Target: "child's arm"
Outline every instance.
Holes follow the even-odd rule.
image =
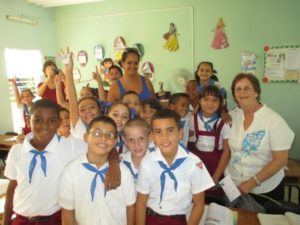
[[[105,186],[107,190],[111,190],[117,188],[121,183],[121,174],[119,162],[119,155],[117,152],[115,148],[114,149],[110,151],[108,158],[109,164],[109,168],[107,173],[105,177]]]
[[[216,185],[218,183],[221,176],[223,174],[226,167],[230,159],[230,154],[231,154],[228,142],[228,139],[224,139],[223,142],[223,152],[222,154],[216,170],[212,178]]]
[[[188,220],[188,225],[198,225],[202,217],[202,216],[204,209],[204,192],[199,192],[201,193],[193,194],[192,202],[193,200],[193,205],[192,210],[190,216]]]
[[[69,106],[70,116],[70,120],[72,127],[73,125],[74,127],[79,119],[79,108],[77,99],[77,95],[73,77],[73,56],[68,47],[67,48],[67,54],[69,58],[69,63],[67,64],[65,64],[66,82],[66,89],[67,95],[69,99]],[[63,50],[62,53],[63,54],[64,54]]]
[[[127,225],[134,225],[135,223],[134,224],[135,220],[134,216],[135,214],[135,204],[134,204],[127,206],[126,215],[127,213]]]
[[[74,225],[76,224],[75,215],[75,210],[68,210],[63,208],[61,209],[62,219],[62,225]]]
[[[118,97],[118,96],[116,92],[120,91],[119,90],[119,86],[118,88],[117,82],[112,82],[111,86],[108,92],[107,99],[108,102],[112,103],[119,98]]]
[[[142,194],[138,192],[137,194],[136,209],[136,225],[145,225],[146,221],[146,211],[148,198],[148,194]]]
[[[65,99],[63,93],[61,82],[61,78],[63,74],[61,70],[59,70],[59,72],[58,76],[55,77],[54,82],[55,80],[56,90],[56,97],[59,105],[67,109],[69,108],[68,103]]]
[[[97,65],[96,67],[95,70],[96,68],[95,72],[92,73],[93,79],[96,80],[96,81],[98,85],[98,92],[99,100],[104,101],[105,101],[105,91],[104,91],[102,79],[98,71]]]
[[[12,82],[13,87],[16,100],[17,106],[20,107],[22,103],[19,91],[17,87],[16,80],[16,78],[14,78],[13,77]]]
[[[3,225],[7,225],[11,224],[11,219],[13,212],[13,201],[15,189],[17,186],[17,181],[15,180],[10,180],[7,188],[6,197],[4,208],[3,219],[1,224]]]

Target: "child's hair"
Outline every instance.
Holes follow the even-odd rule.
[[[43,72],[45,73],[47,67],[50,66],[54,66],[55,68],[55,70],[57,70],[57,66],[53,60],[48,60],[44,62],[43,67]]]
[[[197,83],[200,83],[200,79],[198,75],[198,71],[201,65],[206,64],[210,66],[212,71],[212,74],[211,79],[215,80],[213,81],[218,81],[218,77],[214,74],[217,74],[217,72],[214,68],[213,63],[208,61],[203,61],[199,63],[195,72],[195,81],[196,79]]]
[[[63,112],[64,111],[68,113],[70,113],[68,109],[63,107],[59,106],[59,112]]]
[[[36,101],[35,101],[30,108],[30,114],[33,115],[34,115],[37,109],[40,108],[54,109],[56,111],[58,119],[59,117],[59,113],[60,109],[59,105],[52,101],[53,100],[45,99],[41,99]]]
[[[181,98],[185,98],[189,99],[189,97],[186,93],[180,92],[181,93],[176,93],[171,95],[169,99],[169,104],[176,104],[179,100]]]
[[[153,130],[153,123],[155,120],[164,119],[173,119],[176,123],[177,126],[180,130],[180,122],[181,118],[180,117],[175,111],[168,109],[162,109],[158,111],[153,115],[153,116],[151,120],[151,126]]]
[[[111,62],[112,66],[113,64],[113,60],[110,58],[105,58],[101,63],[102,66],[104,66],[104,63],[109,62]]]
[[[125,138],[127,134],[127,129],[135,127],[137,127],[141,128],[145,131],[146,135],[149,135],[150,133],[150,125],[144,120],[139,118],[135,118],[137,119],[134,119],[127,121],[123,129],[124,134]]]
[[[129,54],[136,54],[138,58],[138,61],[140,61],[140,55],[137,49],[135,48],[126,48],[122,55],[122,57],[121,62],[124,63]]]
[[[129,118],[131,118],[131,111],[128,105],[124,103],[122,103],[122,102],[118,100],[118,101],[113,102],[110,106],[107,111],[107,115],[110,113],[113,108],[119,105],[121,105],[125,106],[128,110],[129,114]]]
[[[129,90],[131,91],[127,91],[122,95],[121,100],[122,102],[124,98],[124,97],[128,95],[132,94],[137,96],[141,104],[141,99],[139,93],[138,95],[135,91]]]
[[[213,96],[219,99],[220,104],[218,109],[217,112],[220,115],[222,107],[223,99],[223,97],[221,93],[219,88],[217,86],[213,85],[207,85],[209,86],[205,86],[201,94],[200,95],[199,101],[200,99],[201,101],[201,98],[208,96]],[[201,106],[199,103],[199,110],[201,110]]]
[[[85,100],[89,99],[95,102],[99,108],[100,110],[100,106],[98,101],[95,97],[87,96],[89,97],[85,97],[81,98],[78,102],[78,104],[79,106],[81,102]]]
[[[85,87],[84,85],[81,89],[81,90],[84,89],[88,89],[94,97],[98,99],[99,98],[98,93],[98,89],[96,88],[89,87],[89,83],[87,83]]]
[[[146,106],[144,105],[149,105],[150,108],[157,110],[157,111],[161,109],[162,107],[159,101],[153,98],[147,98],[149,99],[145,99],[142,103],[142,107]]]
[[[22,98],[22,94],[26,92],[29,92],[32,97],[35,97],[31,90],[27,88],[22,90],[21,91],[21,96]]]
[[[109,69],[108,71],[110,72],[110,71],[114,69],[118,70],[118,71],[121,75],[122,76],[123,76],[123,72],[121,68],[120,67],[116,65],[112,65]]]
[[[93,127],[95,123],[100,122],[107,124],[108,124],[112,125],[114,129],[114,134],[116,138],[117,136],[117,126],[113,119],[107,116],[105,116],[101,115],[96,117],[91,121],[87,127],[87,132],[88,134]]]

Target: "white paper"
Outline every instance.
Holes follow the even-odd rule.
[[[241,194],[237,187],[236,186],[229,175],[226,175],[219,183],[219,184],[223,189],[230,202],[231,202],[240,196]]]
[[[288,49],[286,52],[286,69],[289,70],[299,70],[300,68],[300,50],[296,49]]]
[[[85,55],[80,55],[79,54],[78,59],[79,64],[86,64],[87,63],[87,59]]]

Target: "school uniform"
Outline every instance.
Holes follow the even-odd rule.
[[[116,149],[119,154],[119,155],[123,156],[127,151],[128,153],[128,150],[125,145],[124,140],[124,138],[122,134],[120,133],[119,133],[117,138]]]
[[[30,121],[30,107],[23,103],[20,106],[20,110],[22,111],[22,115],[24,123],[24,127],[22,129],[22,133],[25,135],[31,132]]]
[[[264,105],[254,113],[254,118],[249,128],[245,131],[243,123],[244,119],[245,119],[243,110],[237,108],[230,113],[232,120],[232,125],[229,137],[229,146],[231,150],[231,158],[226,170],[226,173],[230,175],[235,184],[238,185],[242,182],[249,179],[255,175],[267,164],[272,160],[272,151],[288,150],[290,149],[295,135],[281,116],[265,105]],[[257,186],[250,192],[258,194],[270,192],[278,186],[284,177],[284,170],[283,168],[265,181],[261,182],[261,186]]]
[[[186,147],[187,147],[189,136],[189,129],[190,125],[188,124],[190,124],[191,114],[188,113],[184,118],[181,118],[180,122],[180,126],[183,132],[183,137],[181,141],[182,144]]]
[[[177,221],[181,224],[186,224],[185,216],[187,213],[192,203],[192,195],[202,192],[215,185],[205,166],[200,159],[193,154],[188,152],[183,146],[179,145],[174,161],[170,167],[167,163],[160,150],[158,147],[151,153],[142,160],[141,166],[138,179],[137,190],[140,193],[148,195],[147,210],[147,224],[155,224],[159,220],[163,222],[160,224],[173,224]],[[166,172],[166,168],[170,168],[170,172]],[[175,180],[171,179],[170,174],[175,178]]]
[[[34,147],[29,143],[32,138],[32,132],[25,137],[23,144],[17,144],[12,147],[8,155],[6,166],[4,174],[9,180],[16,180],[18,184],[15,190],[13,202],[13,210],[17,215],[17,220],[28,220],[28,223],[23,224],[32,224],[30,218],[38,217],[42,220],[41,216],[48,217],[58,212],[60,209],[58,202],[58,189],[59,179],[62,171],[66,165],[68,163],[79,155],[86,151],[86,144],[80,140],[70,137],[67,138],[55,135],[43,151],[42,155],[38,155]]]
[[[78,225],[96,225],[100,224],[111,225],[125,225],[127,220],[126,213],[126,207],[135,203],[136,198],[135,187],[132,176],[124,164],[120,164],[121,174],[121,185],[114,190],[106,191],[104,185],[105,174],[108,169],[108,163],[105,163],[102,167],[98,168],[95,165],[88,162],[86,155],[83,155],[68,165],[64,171],[61,178],[59,193],[59,202],[62,208],[70,210],[75,210],[75,218]],[[100,172],[96,176],[96,171],[102,171]]]
[[[79,119],[78,117],[78,120],[76,124],[75,125],[71,124],[71,133],[75,138],[79,138],[83,140],[83,137],[87,130],[87,126],[80,117]]]
[[[229,135],[230,129],[229,125],[224,122],[220,117],[216,117],[215,121],[212,117],[207,118],[197,113],[193,117],[190,124],[190,130],[194,131],[195,143],[194,148],[190,150],[196,155],[203,161],[212,177],[217,167],[220,159],[223,152],[223,140],[228,139]]]

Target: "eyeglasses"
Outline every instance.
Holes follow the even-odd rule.
[[[254,87],[248,86],[244,86],[246,87],[239,87],[235,88],[235,92],[243,92],[241,91],[245,92],[248,92],[254,89],[252,88]]]
[[[93,130],[88,133],[90,134],[95,138],[99,138],[103,137],[108,140],[114,140],[115,138],[115,134],[112,132],[104,132],[101,130]]]

